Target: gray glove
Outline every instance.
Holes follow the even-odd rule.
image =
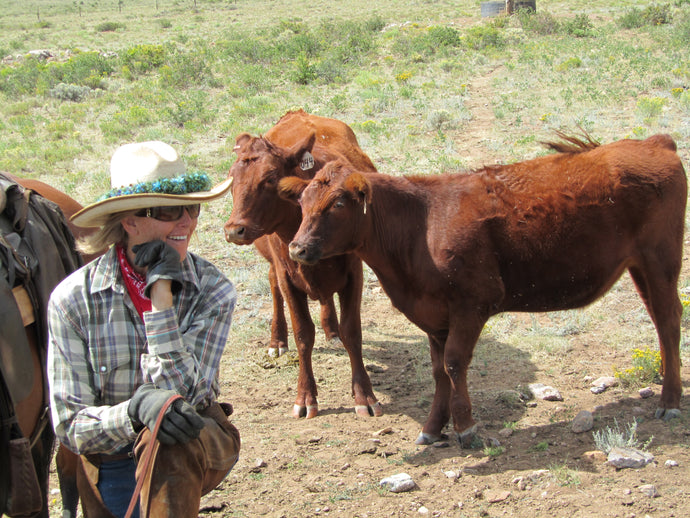
[[[162,444],[173,445],[178,443],[183,444],[198,437],[201,430],[205,424],[202,418],[190,404],[183,400],[177,399],[166,412],[160,426],[157,438]],[[138,387],[130,401],[128,408],[128,414],[136,431],[145,426],[153,432],[159,412],[169,397],[177,393],[171,390],[157,389],[151,382]]]
[[[143,267],[147,267],[145,294],[148,298],[152,284],[160,279],[167,279],[172,280],[172,288],[173,294],[181,289],[182,281],[182,267],[180,255],[174,248],[168,245],[161,240],[155,240],[133,246],[132,250],[135,254],[135,265]]]

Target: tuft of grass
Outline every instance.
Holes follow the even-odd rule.
[[[594,441],[597,448],[607,454],[615,447],[630,448],[646,450],[654,438],[650,437],[645,443],[641,443],[637,436],[638,421],[629,422],[622,430],[617,421],[614,417],[614,423],[613,427],[607,426],[602,430],[596,430],[592,432]]]

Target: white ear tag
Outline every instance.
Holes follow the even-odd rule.
[[[303,156],[300,162],[300,168],[304,171],[312,169],[314,166],[314,158],[311,154],[310,152],[306,151]]]
[[[367,203],[365,199],[363,208],[363,212],[366,216],[367,208]]]

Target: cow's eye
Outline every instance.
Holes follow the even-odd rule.
[[[334,202],[333,207],[336,208],[342,208],[346,205],[345,204],[342,200],[338,200]]]

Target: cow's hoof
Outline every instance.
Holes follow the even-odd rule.
[[[318,404],[304,406],[296,404],[293,406],[293,410],[292,414],[294,418],[300,418],[304,417],[308,419],[318,416]]]
[[[482,448],[484,444],[481,438],[477,434],[477,424],[474,424],[473,426],[466,430],[460,433],[456,433],[456,438],[461,448],[466,449],[477,449]]]
[[[358,417],[379,417],[383,415],[383,410],[382,406],[379,401],[372,405],[355,405],[355,412]]]
[[[267,355],[272,358],[277,358],[281,356],[287,352],[289,348],[285,347],[281,347],[277,348],[269,347],[267,350]]]
[[[331,346],[336,347],[344,347],[344,345],[340,337],[336,336],[332,337],[328,340]]]
[[[422,431],[420,433],[415,441],[415,444],[420,445],[430,445],[434,443],[447,438],[445,434],[438,435],[426,433]]]
[[[681,413],[680,409],[668,409],[660,407],[656,409],[655,416],[657,419],[662,419],[667,422],[672,419],[680,417]]]

